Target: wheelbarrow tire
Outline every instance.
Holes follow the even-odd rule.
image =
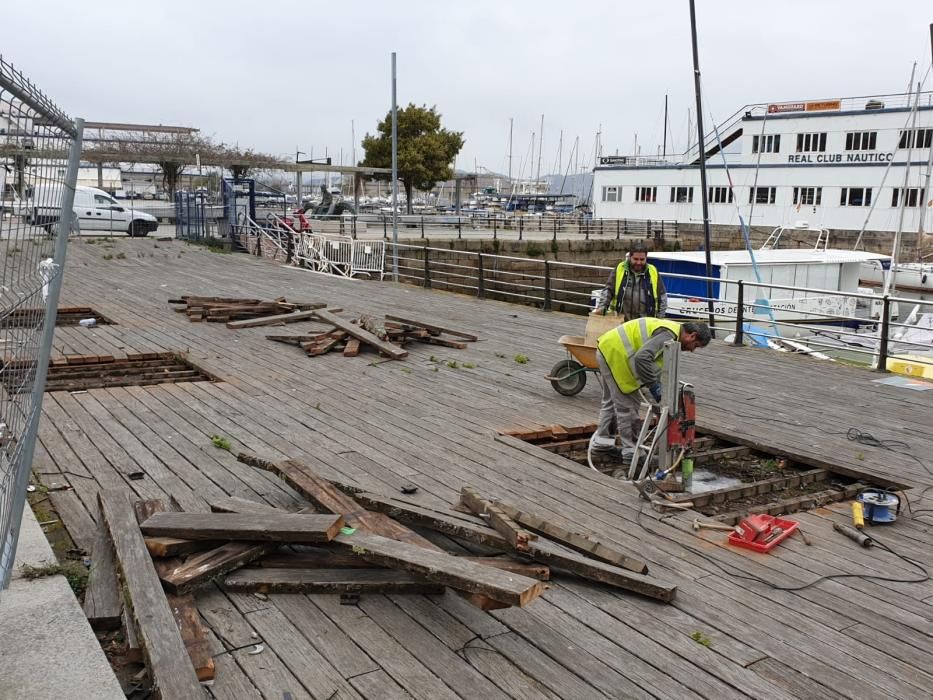
[[[567,359],[559,362],[551,369],[550,376],[554,378],[550,380],[555,391],[565,396],[573,396],[580,392],[586,385],[586,371],[583,365],[573,360]]]

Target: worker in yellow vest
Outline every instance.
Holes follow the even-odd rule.
[[[660,402],[662,395],[659,379],[663,363],[663,349],[666,342],[679,339],[681,349],[688,352],[707,345],[711,339],[711,332],[706,324],[698,322],[679,322],[655,318],[641,318],[628,321],[600,336],[597,342],[597,359],[602,387],[602,398],[597,430],[592,443],[595,451],[613,452],[624,461],[630,461],[634,451],[635,439],[635,425],[638,421],[642,387],[646,387],[655,403]]]
[[[664,317],[667,309],[667,291],[656,267],[647,262],[647,246],[642,242],[635,242],[631,247],[625,260],[621,261],[611,272],[606,286],[601,295],[602,300],[601,309],[603,313],[613,312],[622,314],[626,320],[648,316]]]

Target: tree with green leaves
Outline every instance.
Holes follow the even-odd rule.
[[[464,145],[463,133],[450,131],[441,127],[441,116],[434,105],[430,108],[409,103],[407,107],[398,110],[398,175],[405,189],[408,213],[412,213],[413,189],[431,190],[437,182],[451,179],[453,161]],[[360,165],[366,167],[390,168],[392,157],[392,121],[391,112],[377,125],[377,135],[366,134],[362,142],[365,155]],[[390,179],[383,175],[381,179]]]

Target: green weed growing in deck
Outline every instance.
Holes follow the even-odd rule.
[[[514,356],[514,361],[519,364],[526,364],[530,361],[529,357],[523,354],[518,354]]]
[[[116,255],[116,259],[121,259],[119,260],[126,259],[126,257],[125,253],[121,252],[120,252]]]
[[[452,369],[458,369],[460,365],[458,363],[456,360],[451,360],[446,363],[446,366]]]
[[[217,448],[229,451],[231,450],[231,445],[230,441],[226,438],[218,435],[212,435],[211,440],[212,444]]]
[[[409,374],[413,373],[412,372],[412,369],[407,367],[403,367],[399,369],[404,373]]]
[[[24,578],[33,579],[58,575],[64,575],[76,596],[80,596],[85,590],[87,586],[88,570],[80,561],[66,561],[62,564],[47,564],[43,566],[32,566],[28,564],[23,564],[20,569]]]
[[[475,363],[469,362],[464,362],[463,364],[462,362],[462,367],[466,369],[472,369],[476,367]]]
[[[112,260],[114,256],[112,254],[108,253],[102,256],[104,260]]]
[[[712,642],[709,638],[705,636],[701,631],[695,631],[691,634],[691,638],[696,642],[706,647],[710,647]]]
[[[505,355],[507,354],[499,352],[495,352],[495,357],[502,359],[503,359],[507,356]]]

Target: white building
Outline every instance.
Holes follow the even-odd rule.
[[[919,107],[914,115],[911,108],[913,96],[902,94],[810,102],[749,105],[717,128],[724,150],[712,129],[706,141],[709,209],[712,224],[739,225],[739,212],[749,225],[763,228],[792,224],[803,219],[812,225],[837,230],[861,230],[873,205],[866,229],[892,232],[897,226],[900,199],[904,188],[905,164],[911,156],[903,231],[917,231],[923,215],[925,232],[933,230],[933,197],[927,184],[933,137],[933,92],[920,94]],[[604,157],[594,171],[594,217],[664,220],[686,223],[703,222],[697,145],[686,153],[664,159],[635,156]]]

